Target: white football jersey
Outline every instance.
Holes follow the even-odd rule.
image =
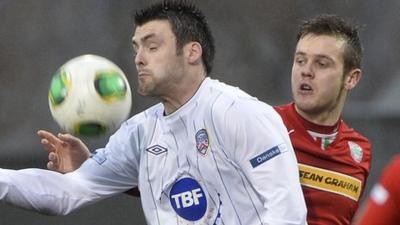
[[[148,224],[155,225],[201,224],[218,225],[257,225],[261,224],[278,225],[306,224],[306,208],[300,185],[296,158],[286,129],[280,117],[272,107],[236,88],[206,77],[196,94],[186,104],[170,115],[164,116],[163,104],[158,104],[128,120],[111,138],[104,148],[99,150],[76,171],[64,175],[46,170],[32,169],[15,171],[11,170],[0,170],[0,199],[27,208],[49,213],[66,214],[75,209],[134,187],[139,187],[143,208]]]

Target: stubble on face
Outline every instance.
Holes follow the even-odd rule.
[[[154,89],[155,89],[156,83],[155,85],[154,81],[150,75],[145,78],[143,77],[139,77],[138,80],[138,87],[137,91],[139,95],[144,96],[152,96],[155,94],[152,94]]]

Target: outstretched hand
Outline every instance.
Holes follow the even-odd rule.
[[[59,134],[56,136],[48,131],[40,130],[37,133],[41,139],[41,143],[46,150],[48,151],[49,155],[48,154],[49,161],[47,164],[47,169],[55,171],[65,173],[73,171],[80,167],[83,162],[90,157],[90,152],[86,145],[78,138],[73,136],[69,134]]]

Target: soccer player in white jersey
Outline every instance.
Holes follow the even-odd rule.
[[[143,95],[158,97],[162,102],[127,120],[116,133],[112,135],[107,145],[99,149],[76,170],[63,174],[52,171],[37,169],[14,170],[0,169],[0,201],[45,213],[56,214],[65,214],[89,204],[136,187],[140,188],[143,210],[149,225],[196,224],[257,225],[261,224],[278,225],[306,224],[306,208],[299,181],[297,162],[285,127],[280,117],[272,107],[238,89],[207,77],[211,70],[214,53],[213,38],[203,15],[195,6],[182,2],[166,2],[155,4],[137,13],[135,17],[136,30],[132,39],[139,82],[138,92]],[[52,153],[50,157],[67,152],[87,152],[87,147],[77,138],[67,134],[55,136],[47,131],[39,131],[43,146]],[[61,161],[59,167],[69,163]]]

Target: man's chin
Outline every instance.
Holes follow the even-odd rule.
[[[300,110],[306,113],[315,113],[313,112],[317,110],[316,108],[318,107],[312,102],[310,101],[295,101],[295,105],[298,111],[299,110]]]
[[[138,92],[137,92],[139,95],[144,97],[151,96],[149,92],[145,91],[138,90]]]
[[[157,97],[158,95],[153,91],[146,89],[138,89],[137,93],[141,96],[146,97]]]
[[[137,88],[137,93],[141,96],[148,96],[149,95],[147,90],[139,85],[138,90]]]

